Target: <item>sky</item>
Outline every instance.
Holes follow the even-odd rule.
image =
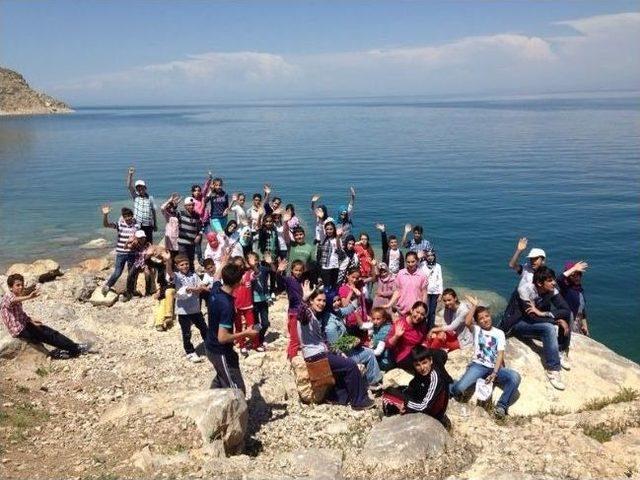
[[[26,1],[0,0],[0,65],[20,71],[32,86],[77,106],[90,105],[183,104],[267,100],[416,95],[432,97],[526,95],[554,92],[640,90],[640,1],[443,1],[352,1],[228,2],[180,1]]]

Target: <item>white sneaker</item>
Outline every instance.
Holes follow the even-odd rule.
[[[569,352],[567,351],[562,351],[564,352],[560,352],[560,358],[561,366],[563,369],[568,371],[571,370],[571,363],[569,357]]]
[[[560,371],[551,371],[547,370],[546,373],[548,378],[550,382],[553,387],[559,390],[564,390],[565,386],[563,382],[562,381]]]
[[[201,363],[203,360],[203,358],[199,356],[198,355],[196,352],[192,352],[194,353],[187,354],[186,357],[190,362],[195,363]]]

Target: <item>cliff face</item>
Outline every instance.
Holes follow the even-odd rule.
[[[5,68],[0,68],[0,115],[37,114],[68,113],[73,111],[68,105],[49,96],[43,93],[37,92],[30,88],[23,76],[16,72]]]

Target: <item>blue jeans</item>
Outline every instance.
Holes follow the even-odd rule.
[[[127,293],[132,293],[135,286],[134,282],[135,282],[137,275],[137,271],[134,272],[134,263],[136,258],[136,254],[132,252],[127,253],[118,253],[116,254],[114,271],[105,284],[110,288],[115,284],[122,274],[126,265],[128,270],[127,285]]]
[[[512,327],[511,333],[516,337],[520,339],[537,339],[542,341],[543,345],[543,359],[546,368],[551,371],[560,371],[561,367],[559,352],[561,350],[567,350],[569,346],[570,336],[564,336],[562,329],[550,323],[529,323],[521,320]]]
[[[434,327],[435,323],[435,318],[439,294],[428,294],[427,300],[428,304],[427,323],[427,330],[430,331]]]
[[[361,347],[357,347],[348,352],[347,356],[357,363],[365,365],[365,375],[369,385],[373,385],[382,381],[382,373],[381,371],[374,353],[372,349]]]
[[[267,331],[270,326],[269,315],[269,307],[268,302],[264,301],[259,302],[255,302],[253,307],[255,320],[260,327],[259,333],[260,345],[264,343],[265,336]]]
[[[506,411],[520,383],[521,379],[520,375],[515,371],[503,367],[498,371],[495,382],[503,391],[496,405],[503,407]],[[450,392],[452,396],[459,396],[469,388],[475,385],[477,379],[486,378],[493,372],[493,368],[487,367],[472,361],[461,378],[450,386]]]

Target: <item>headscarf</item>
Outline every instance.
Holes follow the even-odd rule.
[[[431,267],[435,266],[437,261],[436,252],[435,250],[431,249],[432,250],[427,250],[425,253],[425,260],[428,266]],[[428,260],[428,257],[431,253],[433,256],[433,260],[431,261]]]
[[[207,240],[210,246],[213,250],[217,250],[219,246],[219,242],[217,234],[214,232],[208,232],[206,235]]]
[[[251,232],[251,229],[247,226],[243,227],[239,230],[239,242],[241,246],[246,247],[252,243],[252,239],[250,238],[249,240],[245,239],[245,235],[247,232]]]

